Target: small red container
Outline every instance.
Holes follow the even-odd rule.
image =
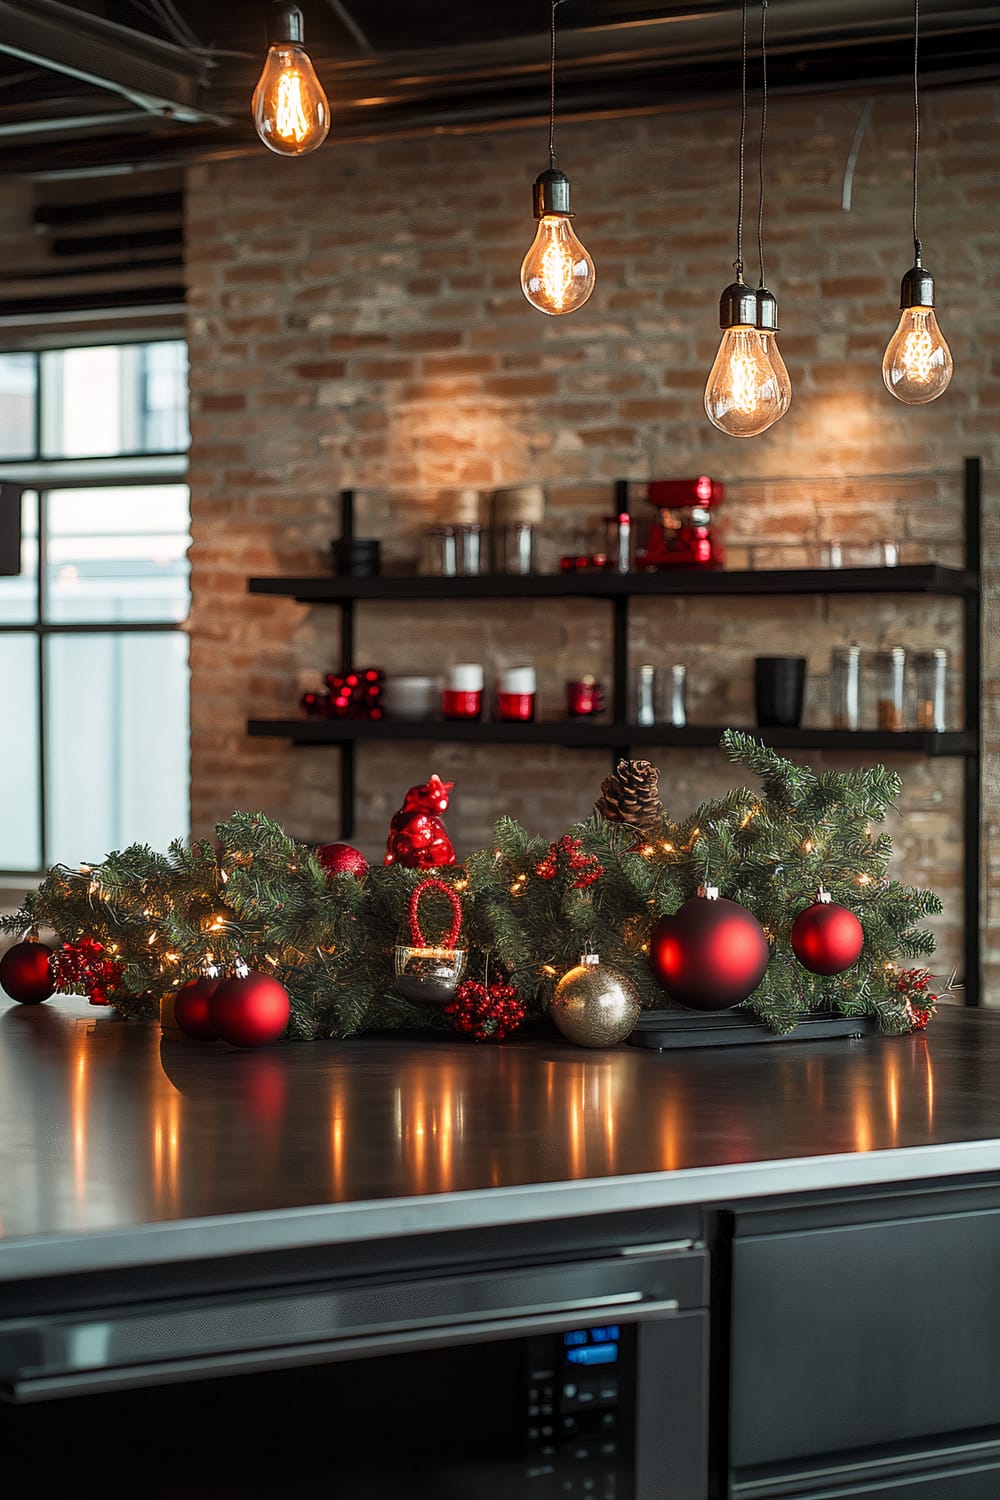
[[[524,693],[514,693],[498,692],[497,697],[497,712],[499,720],[510,721],[532,722],[534,718],[535,706],[535,694],[530,692]]]
[[[498,720],[512,722],[531,722],[534,718],[535,709],[536,677],[534,669],[531,665],[505,669],[498,673],[495,684],[495,712]]]
[[[442,695],[442,709],[443,717],[448,720],[475,720],[481,718],[483,691],[464,691],[445,689]]]
[[[458,664],[449,668],[445,675],[442,694],[442,715],[445,720],[478,720],[482,715],[484,684],[484,674],[481,664]]]
[[[605,703],[603,687],[595,678],[588,676],[579,680],[569,681],[566,686],[567,690],[567,714],[571,717],[592,716],[604,712]]]

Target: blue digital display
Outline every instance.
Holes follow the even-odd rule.
[[[620,1338],[620,1329],[618,1324],[581,1330],[574,1330],[564,1334],[564,1346],[568,1348],[592,1344],[603,1344],[616,1341]]]
[[[604,1343],[568,1348],[566,1358],[572,1364],[587,1366],[602,1365],[618,1362],[619,1352],[617,1343]]]

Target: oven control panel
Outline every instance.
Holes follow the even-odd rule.
[[[534,1500],[629,1500],[633,1492],[635,1328],[609,1324],[581,1328],[529,1342],[526,1393],[526,1492]]]

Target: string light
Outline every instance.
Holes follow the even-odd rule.
[[[550,61],[549,167],[536,178],[533,187],[533,214],[538,226],[534,240],[523,260],[520,274],[521,288],[530,304],[547,315],[557,316],[572,312],[584,304],[593,292],[596,276],[594,263],[572,228],[571,222],[569,178],[557,166],[554,144],[555,103],[556,11],[562,0],[551,0]]]

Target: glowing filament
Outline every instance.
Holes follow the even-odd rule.
[[[588,253],[572,229],[569,216],[564,214],[549,214],[540,218],[535,238],[524,259],[521,269],[521,286],[528,301],[539,310],[550,315],[559,315],[573,311],[589,298],[596,282],[594,266]]]
[[[302,155],[318,147],[326,137],[330,122],[329,104],[307,53],[299,46],[290,43],[271,45],[253,97],[252,110],[255,127],[263,143],[277,154]]]
[[[883,378],[888,390],[905,404],[926,404],[942,394],[950,382],[953,372],[953,362],[949,348],[940,330],[932,306],[915,306],[903,309],[898,326],[886,349],[883,361]]]

